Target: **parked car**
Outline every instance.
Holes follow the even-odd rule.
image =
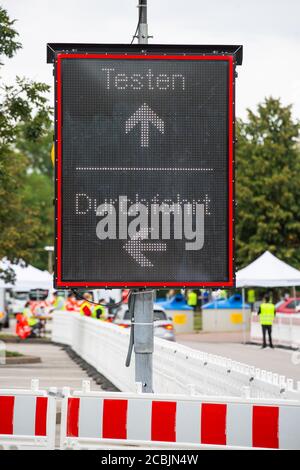
[[[162,338],[171,341],[175,341],[175,337],[173,323],[171,319],[167,315],[164,309],[155,303],[154,308],[154,336]],[[117,312],[113,321],[117,325],[124,328],[130,328],[131,326],[130,314],[128,309],[128,305],[123,304],[119,308]]]
[[[291,314],[292,313],[300,313],[300,298],[290,298],[277,304],[276,305],[276,312],[279,313]]]
[[[0,311],[0,332],[2,328],[9,328],[9,315],[7,310],[3,310],[5,311]]]
[[[29,299],[32,301],[44,301],[48,298],[49,294],[49,290],[47,289],[31,289],[29,292]]]
[[[0,290],[0,331],[3,327],[8,329],[9,325],[9,320],[8,301],[8,294],[6,289],[2,288]]]
[[[16,315],[23,312],[26,303],[29,299],[29,292],[27,291],[13,291],[8,302],[8,309],[10,314]]]

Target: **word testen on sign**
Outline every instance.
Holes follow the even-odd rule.
[[[56,54],[56,107],[57,241],[56,285],[60,287],[81,286],[176,286],[233,285],[233,116],[234,56],[170,56],[94,54]]]
[[[115,87],[118,90],[124,90],[128,89],[137,90],[142,90],[143,88],[147,90],[159,90],[163,91],[168,90],[185,90],[185,77],[181,74],[176,74],[176,73],[169,75],[165,73],[161,73],[154,75],[150,67],[145,74],[138,73],[134,73],[130,75],[126,75],[125,73],[116,73],[116,68],[103,68],[102,71],[106,77],[106,87],[108,90]]]

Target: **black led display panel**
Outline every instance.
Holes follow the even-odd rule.
[[[56,61],[56,263],[55,283],[57,287],[84,286],[90,287],[105,286],[233,286],[233,190],[234,56],[109,55],[57,54]]]

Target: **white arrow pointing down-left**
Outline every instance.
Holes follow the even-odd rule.
[[[154,267],[153,263],[142,253],[144,252],[163,252],[167,250],[166,243],[156,242],[145,242],[143,239],[145,238],[145,234],[149,231],[145,229],[141,229],[141,231],[135,235],[130,239],[127,242],[123,247],[134,260],[142,267]]]

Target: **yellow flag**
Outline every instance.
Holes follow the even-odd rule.
[[[54,166],[55,158],[55,148],[53,143],[51,150],[51,157],[52,163]]]

